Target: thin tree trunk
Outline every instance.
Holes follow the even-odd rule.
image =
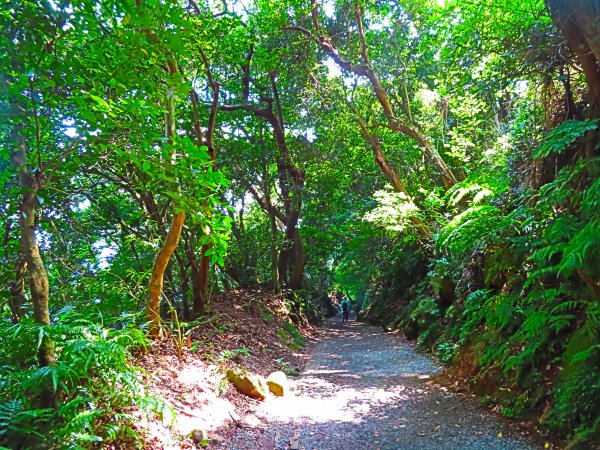
[[[183,316],[184,320],[189,321],[191,318],[189,303],[188,299],[189,283],[186,269],[185,265],[184,260],[176,251],[175,254],[178,263],[179,269],[179,274],[180,288],[182,300],[182,304]]]
[[[361,52],[362,64],[354,64],[340,55],[330,38],[325,35],[319,20],[319,9],[318,0],[311,0],[311,13],[315,34],[305,28],[297,26],[285,26],[281,29],[299,31],[314,41],[341,68],[351,72],[358,76],[367,78],[382,109],[387,121],[388,128],[397,133],[402,134],[414,140],[427,156],[431,158],[439,170],[443,183],[446,188],[452,187],[458,180],[452,171],[432,144],[430,139],[421,133],[419,129],[404,122],[396,116],[388,94],[372,66],[369,56],[367,43],[362,21],[364,12],[358,1],[354,1],[355,22],[358,35],[361,45]],[[412,116],[407,97],[405,105],[409,122],[412,123]]]
[[[305,171],[296,167],[292,161],[286,139],[283,114],[276,82],[276,76],[273,71],[269,76],[274,99],[268,99],[264,94],[263,99],[266,106],[259,107],[246,102],[248,98],[243,98],[244,103],[239,105],[222,105],[221,109],[228,111],[244,110],[264,120],[270,125],[274,140],[278,150],[278,155],[276,159],[277,171],[283,211],[277,209],[267,200],[268,194],[268,187],[265,191],[265,199],[261,198],[253,187],[242,175],[242,179],[253,197],[267,214],[273,214],[286,225],[286,239],[280,251],[277,264],[278,278],[280,286],[289,286],[290,268],[293,261],[293,231],[297,226],[299,216],[302,206],[302,196],[305,180]],[[244,69],[246,74],[249,70],[249,65],[253,52],[251,51]],[[296,280],[303,278],[303,273],[295,276]],[[241,169],[237,165],[236,169],[241,175]],[[304,262],[299,267],[303,272]],[[272,107],[275,103],[275,111]]]
[[[161,334],[160,320],[160,298],[163,288],[163,280],[165,271],[170,259],[178,244],[185,218],[185,212],[180,212],[174,215],[166,237],[161,248],[154,261],[151,278],[149,284],[148,291],[147,316],[150,323],[150,335],[155,338],[159,338]]]
[[[181,211],[174,214],[166,237],[161,248],[154,261],[148,289],[147,311],[147,315],[150,326],[150,334],[153,338],[157,338],[161,336],[160,298],[163,288],[163,282],[164,274],[170,259],[178,244],[185,219],[185,212]],[[172,139],[175,134],[175,110],[176,96],[174,87],[168,85],[166,99],[165,126],[165,135],[168,140]],[[175,63],[169,63],[169,73],[171,74],[177,71]],[[177,159],[175,152],[172,156],[173,162]]]
[[[545,0],[555,22],[562,32],[569,45],[578,58],[586,78],[589,89],[589,96],[593,107],[594,117],[599,117],[600,111],[600,6],[596,0]]]
[[[278,264],[278,277],[279,281],[282,286],[289,287],[288,277],[288,273],[290,256],[290,248],[286,247],[290,244],[288,242],[284,242],[283,247],[279,252],[277,264]]]
[[[210,264],[211,256],[206,256],[206,252],[213,246],[209,244],[204,244],[201,249],[201,254],[200,265],[192,265],[192,281],[194,293],[194,300],[192,309],[193,313],[193,317],[199,317],[204,313],[208,304],[208,286],[210,270]]]
[[[38,204],[37,196],[40,186],[42,175],[39,171],[33,177],[27,170],[27,145],[25,139],[21,134],[23,125],[19,124],[14,131],[14,140],[16,148],[11,155],[11,160],[16,169],[20,185],[23,192],[21,203],[19,223],[20,227],[22,253],[29,275],[29,287],[34,309],[34,320],[41,325],[50,325],[49,306],[49,284],[48,277],[35,237],[35,217]],[[39,346],[38,356],[41,366],[53,365],[56,360],[54,348],[54,344],[48,335],[44,333]]]
[[[196,92],[193,89],[190,94],[192,102],[194,121],[194,130],[196,137],[198,146],[206,146],[210,159],[212,169],[214,170],[216,166],[216,153],[213,140],[213,136],[218,108],[219,89],[219,85],[213,81],[208,61],[203,52],[200,53],[206,66],[207,75],[209,83],[213,91],[213,101],[211,106],[209,120],[207,126],[206,136],[204,138],[201,130],[197,105],[198,101]],[[207,243],[202,245],[200,255],[200,263],[198,267],[194,261],[192,268],[193,301],[192,310],[193,317],[198,317],[204,314],[208,301],[208,287],[210,272],[210,265],[212,257],[206,253],[213,248],[213,243]],[[204,207],[206,218],[212,218],[212,211],[205,201]],[[206,195],[211,194],[206,188]]]
[[[362,131],[363,136],[371,146],[377,165],[390,181],[394,190],[405,195],[407,202],[413,203],[412,198],[406,188],[406,187],[394,169],[388,163],[382,148],[381,143],[377,137],[371,134],[362,118],[355,112],[358,121]],[[413,215],[410,220],[419,235],[426,240],[430,239],[430,234],[420,217]]]
[[[277,238],[278,233],[276,219],[275,214],[270,210],[269,214],[271,229],[271,263],[272,281],[273,291],[276,295],[281,293],[281,287],[279,278],[278,265]]]

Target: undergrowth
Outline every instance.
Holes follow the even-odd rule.
[[[141,447],[141,437],[136,425],[142,416],[151,417],[157,414],[161,416],[173,413],[166,402],[148,395],[141,378],[142,370],[132,365],[130,359],[133,353],[146,351],[147,337],[133,322],[126,324],[121,316],[119,324],[111,324],[96,315],[78,313],[64,308],[51,326],[41,326],[26,318],[15,326],[5,321],[0,322],[0,360],[4,362],[0,368],[0,445],[12,449],[41,448],[61,448],[82,449],[115,446],[131,448]],[[55,342],[57,359],[53,366],[38,367],[36,348],[45,333]]]
[[[563,166],[550,181],[537,190],[519,185],[509,186],[510,166],[460,182],[446,193],[447,218],[439,218],[440,228],[436,236],[434,253],[427,255],[430,271],[426,276],[412,279],[415,284],[398,289],[382,275],[371,288],[371,319],[384,319],[416,340],[421,348],[434,351],[442,361],[455,366],[459,375],[469,377],[472,387],[488,401],[498,403],[504,415],[515,418],[536,417],[548,434],[575,442],[574,448],[589,448],[600,443],[600,304],[598,300],[600,268],[600,158],[587,158]],[[537,151],[537,158],[564,152],[598,123],[570,121],[550,133]],[[408,278],[402,260],[409,261],[408,251],[402,249],[394,254],[398,261],[394,266],[396,273]]]

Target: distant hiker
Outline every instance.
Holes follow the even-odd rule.
[[[347,299],[343,299],[340,305],[342,310],[343,316],[343,322],[348,322],[349,312],[351,308],[351,305],[349,300]]]

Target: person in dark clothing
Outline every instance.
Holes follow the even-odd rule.
[[[343,322],[348,322],[349,314],[351,307],[350,301],[347,299],[343,299],[340,305],[342,310],[343,316]]]

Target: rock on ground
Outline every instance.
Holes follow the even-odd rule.
[[[295,394],[283,397],[271,397],[255,406],[254,415],[260,419],[255,427],[240,427],[234,435],[218,444],[214,448],[231,450],[280,449],[358,450],[362,449],[397,450],[531,450],[544,447],[511,429],[511,424],[479,408],[461,396],[433,384],[429,378],[442,369],[428,357],[415,352],[412,345],[391,334],[385,334],[378,328],[354,322],[342,325],[341,320],[333,319],[325,336],[317,346],[301,378],[297,381]]]

